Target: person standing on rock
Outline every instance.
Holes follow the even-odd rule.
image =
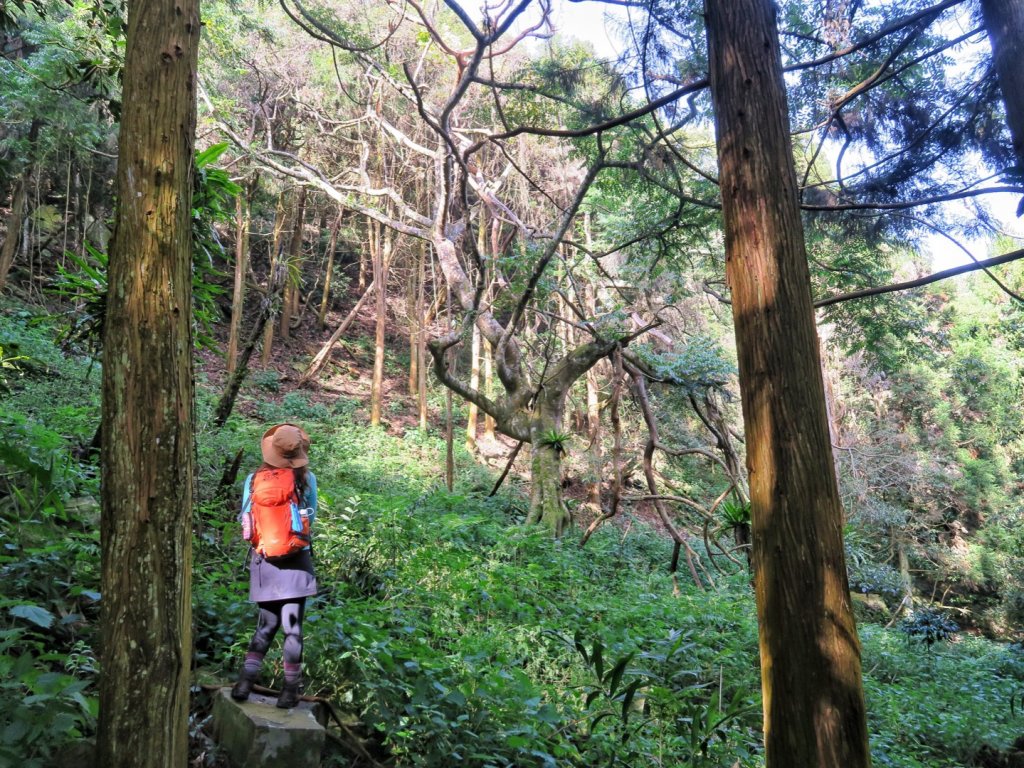
[[[293,708],[299,703],[302,680],[303,621],[306,598],[316,594],[317,585],[313,564],[310,532],[317,510],[317,485],[315,475],[307,469],[310,438],[299,426],[285,423],[273,426],[264,433],[261,443],[263,465],[246,479],[239,518],[244,538],[251,543],[249,600],[258,605],[258,622],[237,681],[231,691],[232,698],[239,702],[248,699],[261,670],[264,658],[279,629],[284,633],[283,650],[284,684],[276,705],[280,708]]]

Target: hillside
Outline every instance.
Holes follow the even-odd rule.
[[[322,492],[314,547],[321,592],[309,603],[306,626],[307,693],[328,698],[353,726],[332,749],[329,765],[406,765],[718,765],[761,766],[756,620],[746,569],[713,574],[714,585],[701,592],[690,580],[667,573],[672,544],[661,530],[627,511],[580,547],[578,527],[559,540],[522,524],[526,502],[515,481],[488,498],[496,473],[458,448],[455,492],[443,488],[444,438],[436,421],[426,433],[400,426],[400,407],[390,428],[367,429],[364,399],[335,380],[311,393],[290,390],[283,381],[292,359],[308,352],[301,340],[278,349],[277,367],[254,372],[226,429],[212,431],[204,423],[218,394],[216,358],[208,356],[200,373],[198,451],[201,499],[195,515],[193,751],[198,765],[219,766],[216,749],[206,736],[204,684],[232,680],[253,623],[242,576],[245,553],[233,516],[241,484],[236,481],[227,500],[213,498],[226,461],[243,449],[243,469],[258,464],[258,439],[267,423],[295,419],[312,435],[311,459]],[[97,482],[94,462],[83,454],[97,422],[96,363],[53,346],[51,321],[25,306],[4,309],[0,337],[25,360],[5,369],[3,534],[4,682],[2,753],[27,765],[60,765],[94,729],[98,584]],[[1020,731],[1019,692],[1024,678],[1024,655],[1019,648],[927,624],[926,613],[907,626],[867,612],[860,623],[874,760],[883,767],[1001,765],[990,750],[1009,748]],[[279,686],[281,673],[276,650],[265,684]],[[365,375],[357,356],[342,374],[354,382]]]
[[[1014,62],[1024,47],[1024,16],[1012,1],[573,0],[502,0],[493,3],[300,0],[12,0],[0,7],[0,767],[223,768],[228,756],[212,741],[211,700],[237,711],[255,690],[289,716],[305,694],[332,712],[325,765],[439,768],[718,766],[725,768],[1008,768],[1024,764],[1024,408],[1024,91]]]

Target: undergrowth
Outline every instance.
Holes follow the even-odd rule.
[[[524,503],[516,487],[489,498],[492,475],[460,450],[455,494],[439,483],[444,440],[435,432],[410,431],[400,438],[354,422],[352,402],[318,403],[257,383],[245,395],[261,402],[261,420],[299,419],[313,437],[312,466],[319,479],[321,506],[314,547],[321,590],[308,606],[305,656],[308,693],[326,696],[360,721],[379,760],[398,766],[762,766],[756,615],[746,573],[719,576],[714,589],[704,592],[665,573],[671,543],[642,524],[601,529],[582,550],[572,532],[559,542],[521,524]],[[38,364],[5,370],[6,392],[0,410],[0,760],[27,766],[57,765],[95,730],[99,588],[98,481],[87,447],[98,424],[98,367],[53,347],[50,328],[28,312],[0,314],[0,343]],[[1024,657],[1018,649],[955,633],[929,644],[912,633],[862,623],[865,681],[874,764],[901,768],[970,766],[984,744],[1006,747],[1020,731]],[[229,681],[242,657],[255,616],[245,600],[245,552],[233,519],[240,478],[228,503],[214,497],[225,461],[244,448],[242,476],[259,463],[258,442],[265,425],[236,416],[220,431],[207,426],[216,392],[199,390],[197,446],[200,497],[195,510],[194,629],[197,678]],[[352,765],[341,753],[327,756],[327,764]],[[263,681],[280,682],[279,660]]]

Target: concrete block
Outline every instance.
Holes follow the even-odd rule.
[[[292,768],[319,768],[326,737],[324,727],[317,721],[314,705],[303,701],[294,709],[277,709],[275,698],[253,693],[248,701],[239,703],[230,698],[230,688],[222,688],[215,697],[213,711],[213,725],[214,737],[225,753],[233,768],[278,768],[284,764]]]

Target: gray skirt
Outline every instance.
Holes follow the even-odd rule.
[[[317,591],[317,584],[314,572],[311,551],[306,549],[287,559],[272,563],[250,552],[250,580],[249,601],[254,602],[261,602],[293,599],[314,596]]]

